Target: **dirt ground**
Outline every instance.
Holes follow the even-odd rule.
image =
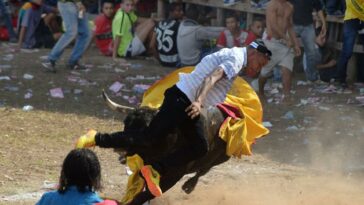
[[[151,203],[166,205],[203,204],[286,205],[298,204],[303,205],[325,205],[364,204],[364,146],[363,107],[359,106],[355,98],[362,93],[358,89],[352,93],[338,92],[327,94],[321,92],[328,89],[328,85],[297,85],[298,81],[303,79],[302,74],[294,74],[294,102],[288,105],[277,102],[280,98],[273,94],[275,89],[269,91],[268,102],[264,103],[264,121],[271,123],[270,134],[258,140],[253,148],[253,156],[234,159],[213,169],[206,175],[201,178],[195,191],[188,195],[183,192],[180,187],[187,176],[172,189]],[[90,49],[83,60],[91,67],[86,71],[72,72],[65,68],[66,59],[69,55],[68,49],[58,65],[58,74],[42,73],[41,60],[50,50],[41,50],[34,52],[23,51],[15,53],[7,44],[3,43],[0,48],[0,204],[34,204],[45,190],[57,183],[62,162],[67,153],[72,149],[76,138],[92,128],[102,132],[114,132],[122,129],[122,120],[125,115],[113,112],[104,105],[100,90],[105,89],[116,102],[136,107],[141,97],[140,87],[133,87],[137,84],[149,85],[174,69],[159,66],[155,61],[147,58],[128,60],[129,65],[113,65],[110,58],[100,56],[94,48]],[[94,148],[100,159],[102,166],[103,189],[101,195],[120,199],[124,193],[127,177],[124,166],[120,165],[113,150]],[[117,81],[125,85],[120,94],[114,95],[108,88]],[[61,87],[65,98],[53,98],[48,90]],[[34,108],[29,111],[22,110],[25,105],[30,105]],[[27,80],[25,74],[29,74],[34,77]]]

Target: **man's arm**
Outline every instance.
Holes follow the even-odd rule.
[[[300,45],[296,36],[296,34],[294,30],[293,23],[293,16],[292,18],[293,12],[293,8],[291,8],[291,12],[290,13],[287,27],[288,31],[288,34],[290,38],[292,43],[294,44],[293,46],[295,53],[296,56],[300,56],[301,54],[301,52]]]
[[[155,31],[154,32],[153,30],[152,35],[149,45],[149,48],[151,48],[151,52],[153,53],[151,53],[155,58],[159,59],[159,54],[157,49],[157,45],[158,46],[156,42],[157,42],[156,37],[157,39],[157,35]]]
[[[317,65],[317,69],[322,69],[329,68],[335,66],[337,62],[335,62],[337,61],[333,59],[328,62],[329,63],[323,64],[319,64]]]
[[[224,30],[224,27],[213,27],[197,26],[196,31],[196,39],[201,40],[210,40],[219,37],[220,33]]]
[[[112,54],[113,60],[117,60],[118,52],[118,50],[121,40],[122,37],[120,36],[115,36],[113,46],[113,52]]]
[[[185,110],[191,118],[192,119],[193,119],[199,115],[201,111],[203,101],[204,101],[209,91],[215,84],[217,82],[225,76],[225,72],[224,72],[223,68],[219,67],[218,68],[207,77],[206,77],[197,91],[195,101]]]
[[[324,15],[323,10],[319,10],[321,11],[318,11],[318,16],[321,22],[322,26],[321,32],[320,35],[326,35],[327,29],[326,23],[326,19]]]

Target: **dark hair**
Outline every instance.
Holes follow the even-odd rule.
[[[113,5],[114,6],[115,5],[115,1],[113,0],[104,0],[102,1],[102,5],[103,7],[105,3],[109,3]]]
[[[95,153],[88,149],[74,149],[68,154],[64,160],[62,167],[58,191],[62,193],[66,192],[69,186],[76,186],[80,192],[91,191],[95,191],[101,188],[100,180],[101,182],[101,169],[99,161]]]
[[[196,6],[194,6],[190,5],[187,10],[186,9],[185,16],[189,19],[191,19],[197,21],[199,16],[199,12]]]
[[[264,24],[265,19],[264,21],[264,19],[260,17],[255,17],[257,18],[253,18],[251,25],[255,23],[256,22],[260,22]]]
[[[239,21],[239,20],[237,16],[234,12],[228,12],[225,17],[225,19],[232,18],[233,18],[237,21]]]
[[[180,7],[180,8],[184,8],[183,7],[182,3],[174,2],[172,4],[171,2],[168,6],[168,10],[170,14],[171,13],[175,11],[176,9]]]

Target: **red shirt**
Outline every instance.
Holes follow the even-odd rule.
[[[253,32],[249,31],[248,32],[248,36],[246,40],[245,41],[245,45],[248,45],[258,38]]]
[[[101,53],[107,56],[111,56],[112,54],[112,20],[111,18],[107,18],[104,14],[100,14],[100,15],[96,17],[94,21],[95,25],[95,31],[94,31],[96,39],[96,45],[99,49]]]
[[[239,36],[237,37],[233,37],[233,45],[230,45],[229,41],[227,38],[226,33],[231,34],[229,31],[225,30],[226,31],[221,32],[219,37],[217,41],[217,45],[221,47],[228,47],[230,48],[235,46],[238,47],[242,47],[248,45],[252,42],[257,39],[257,37],[253,32],[249,31],[241,30]],[[230,38],[232,37],[231,35]]]

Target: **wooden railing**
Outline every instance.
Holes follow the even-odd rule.
[[[227,9],[240,11],[246,14],[247,18],[246,19],[246,25],[250,25],[253,21],[254,15],[265,15],[265,10],[252,8],[249,0],[240,1],[235,4],[231,6],[224,6],[223,1],[221,0],[181,0],[185,3],[200,5],[205,6],[213,7],[217,9],[217,26],[224,26],[224,11]],[[335,46],[338,50],[342,50],[342,40],[343,20],[342,18],[338,18],[331,16],[327,16],[326,20],[328,25],[329,39],[331,42],[335,42]],[[354,47],[354,52],[359,53],[364,53],[364,50],[363,46],[356,43]],[[158,7],[158,11],[159,17],[163,12],[162,5],[163,0],[159,0]]]

